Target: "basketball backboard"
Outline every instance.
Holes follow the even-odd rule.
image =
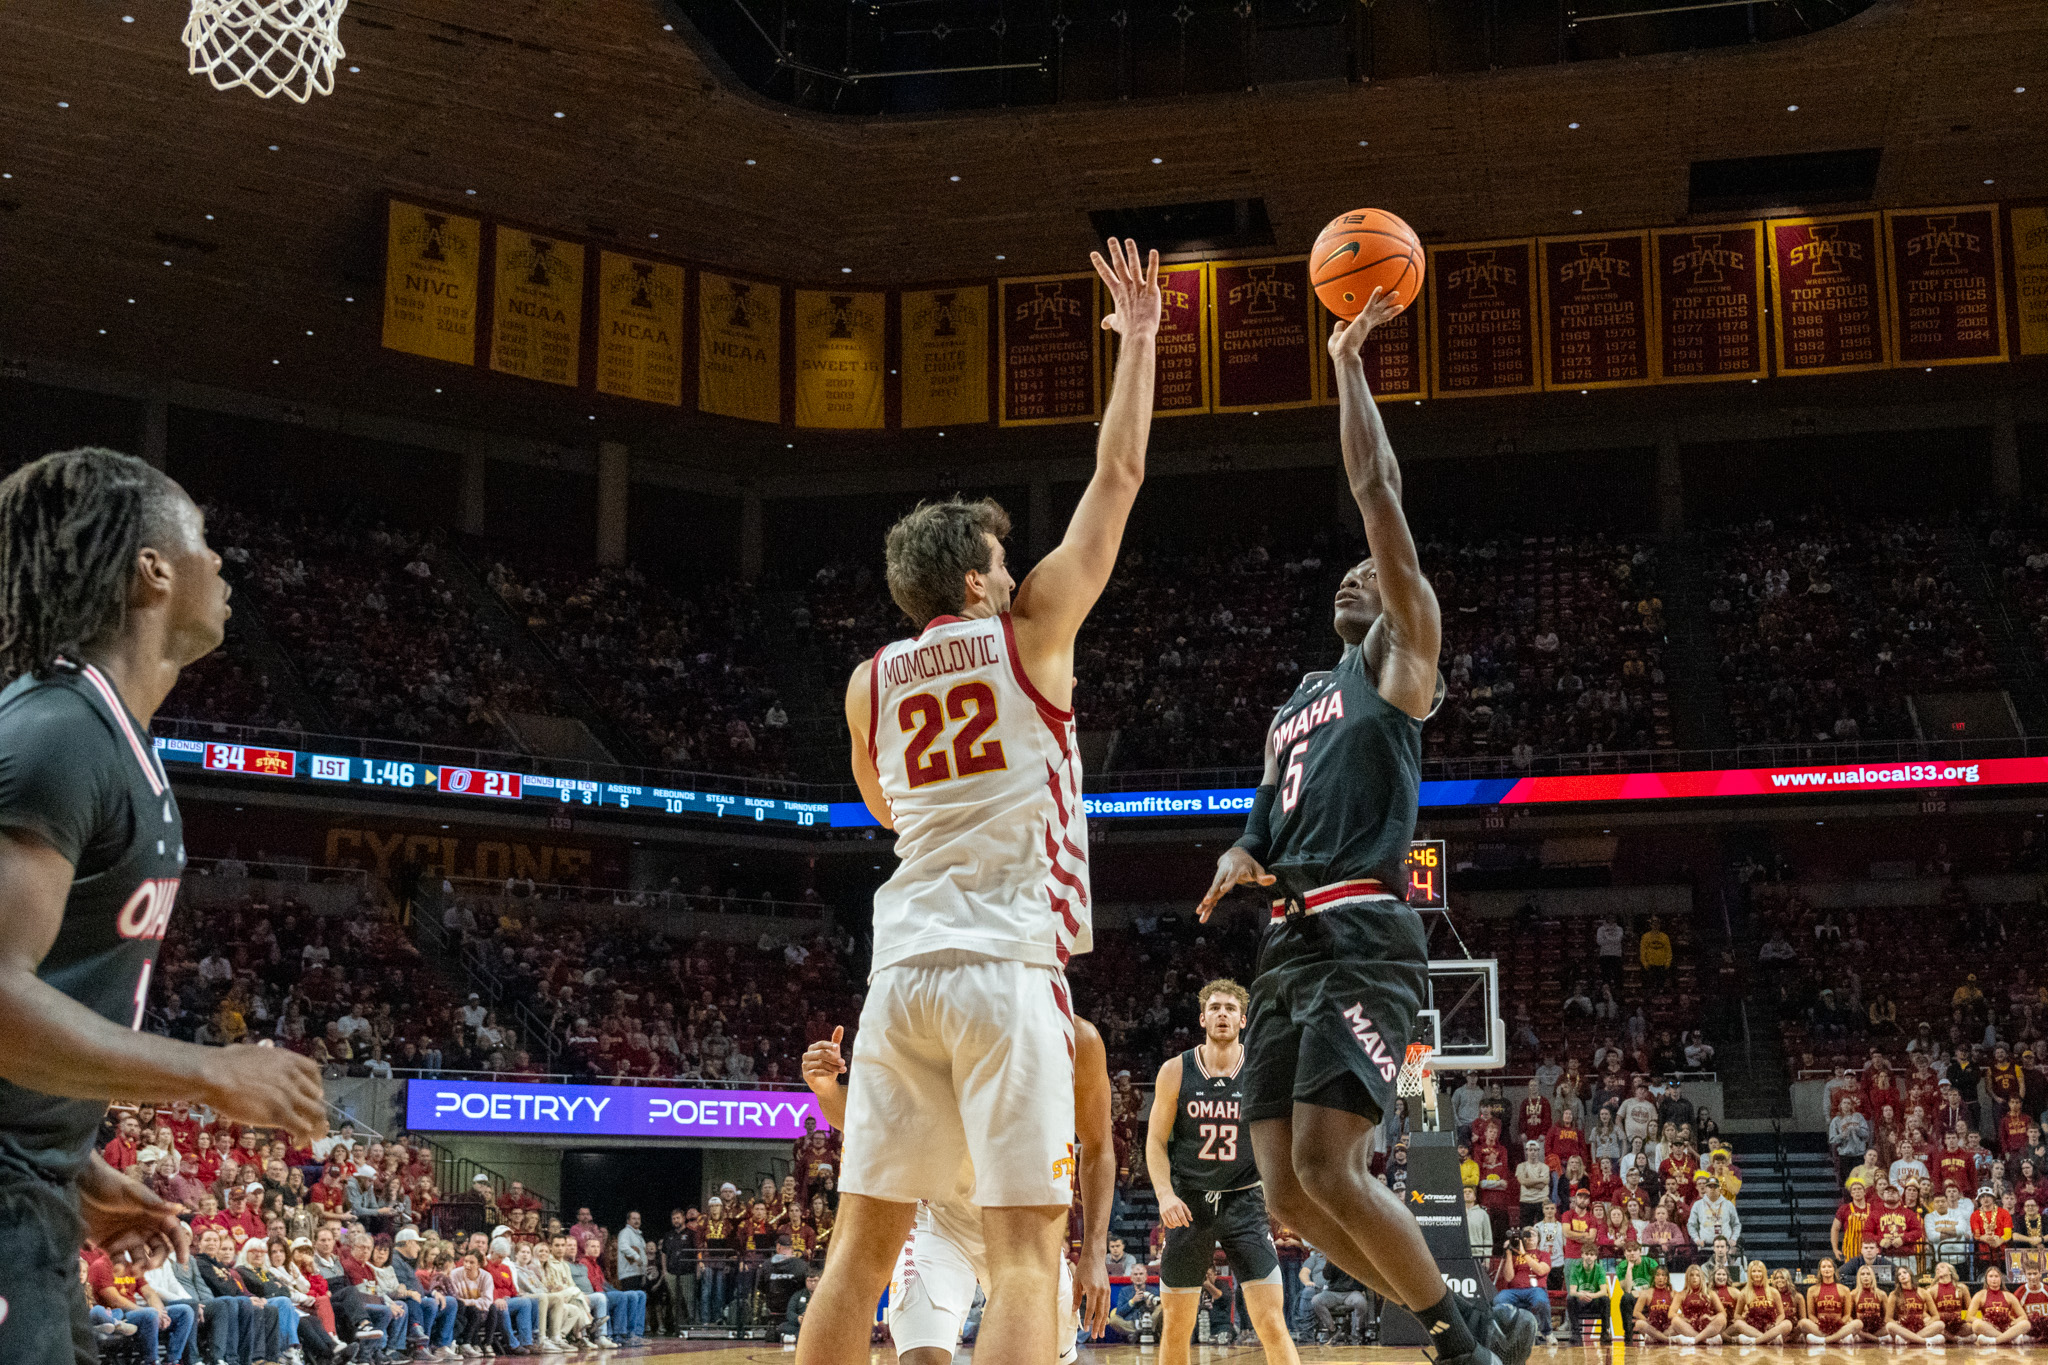
[[[1506,1059],[1505,1028],[1499,1016],[1499,983],[1497,959],[1432,959],[1429,964],[1428,997],[1417,1021],[1422,1027],[1418,1038],[1432,1043],[1430,1066],[1436,1070],[1481,1070],[1502,1066]]]

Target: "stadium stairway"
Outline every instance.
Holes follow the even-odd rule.
[[[2014,619],[2008,597],[1995,570],[1987,562],[1983,545],[1973,530],[1966,527],[1940,533],[1937,542],[1951,569],[1954,582],[1967,599],[1976,618],[1985,630],[1990,652],[2025,733],[2032,735],[2048,734],[2048,689],[2044,687],[2027,624]]]
[[[1761,1259],[1773,1267],[1797,1265],[1808,1270],[1826,1243],[1826,1230],[1837,1202],[1833,1166],[1821,1134],[1781,1130],[1731,1135],[1730,1139],[1743,1183],[1736,1203],[1743,1230],[1741,1249],[1745,1258]]]
[[[1670,650],[1666,668],[1667,688],[1679,749],[1728,747],[1735,742],[1722,695],[1717,667],[1720,657],[1707,604],[1704,579],[1694,543],[1673,536],[1659,546],[1659,560],[1668,577],[1666,622]]]
[[[239,593],[228,622],[226,650],[230,656],[242,655],[263,674],[290,714],[305,717],[307,730],[334,735],[340,731],[316,693],[306,685],[288,654],[272,636],[258,602],[258,594],[252,591]]]

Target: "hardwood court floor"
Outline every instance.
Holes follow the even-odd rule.
[[[1702,1365],[1741,1362],[1751,1365],[1798,1361],[1800,1365],[1873,1365],[1918,1357],[2011,1365],[2042,1360],[2037,1348],[1958,1346],[1906,1348],[1888,1346],[1814,1347],[1801,1344],[1793,1347],[1753,1346],[1679,1347],[1630,1345],[1623,1350],[1600,1346],[1537,1346],[1529,1365]],[[778,1343],[658,1340],[646,1347],[542,1357],[545,1361],[579,1362],[583,1365],[682,1365],[791,1365],[795,1349]],[[1348,1365],[1352,1362],[1413,1365],[1426,1359],[1419,1348],[1353,1347],[1301,1347],[1298,1352],[1303,1365]],[[1083,1348],[1077,1365],[1156,1365],[1157,1348],[1114,1344]],[[1199,1345],[1192,1347],[1191,1365],[1258,1365],[1265,1357],[1256,1342],[1227,1347]],[[886,1345],[873,1348],[869,1365],[895,1365],[895,1351]],[[972,1361],[971,1346],[958,1357],[961,1365]]]

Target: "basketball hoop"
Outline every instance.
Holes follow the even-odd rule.
[[[314,94],[332,94],[335,63],[345,55],[337,30],[348,0],[193,0],[182,38],[189,52],[188,73],[206,75],[217,90],[245,87],[265,100],[280,92],[302,105]]]
[[[1433,1075],[1428,1064],[1434,1048],[1427,1042],[1409,1043],[1397,1080],[1397,1093],[1404,1097],[1417,1098],[1433,1092]]]

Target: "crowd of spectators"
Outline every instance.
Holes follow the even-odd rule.
[[[2048,532],[2038,527],[2019,531],[1999,526],[1988,533],[1987,546],[1994,555],[2009,598],[2029,633],[2031,646],[2036,659],[2048,662]]]
[[[1782,524],[1767,516],[1706,535],[1708,615],[1715,624],[1723,696],[1738,743],[1801,743],[1914,738],[1914,728],[1904,700],[1912,690],[1994,681],[1996,674],[1983,628],[1950,571],[1940,528],[1928,522],[1813,512]]]

